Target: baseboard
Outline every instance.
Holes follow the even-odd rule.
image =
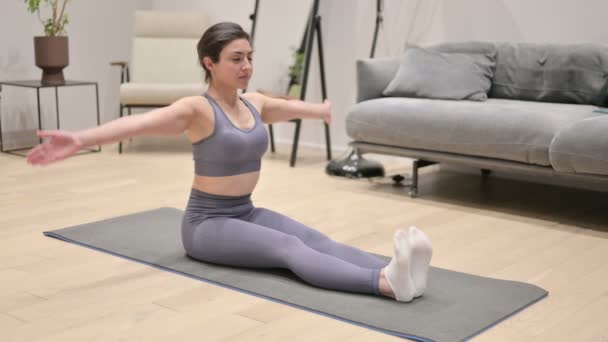
[[[413,159],[405,157],[371,153],[367,153],[364,157],[365,159],[376,161],[382,164],[386,168],[391,170],[400,171],[408,174],[411,170],[411,164]],[[331,151],[334,160],[342,159],[346,157],[351,153],[352,149],[349,145],[342,145],[340,146],[332,146]],[[324,152],[326,148],[325,144],[305,142],[299,142],[298,146],[312,149],[322,151]],[[278,144],[291,147],[293,142],[292,140],[284,139],[275,139],[275,143]]]

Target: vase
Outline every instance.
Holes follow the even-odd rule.
[[[38,67],[42,69],[42,74],[41,83],[49,85],[56,85],[65,83],[65,79],[63,73],[63,69],[69,64],[68,41],[68,37],[64,36],[54,37],[45,37],[34,37],[35,62]]]

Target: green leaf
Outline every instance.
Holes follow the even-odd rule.
[[[49,18],[45,23],[44,28],[45,34],[48,36],[53,36],[54,30],[53,31],[52,19]]]
[[[52,24],[52,18],[44,19],[40,18],[40,6],[42,1],[46,6],[52,5],[50,6],[58,5],[58,11],[63,5],[60,0],[24,0],[24,2],[27,6],[28,11],[32,13],[36,13],[42,22],[45,34],[48,36],[57,36],[65,33],[65,27],[69,22],[68,18],[67,13],[64,13],[62,17],[56,19],[55,25]],[[66,7],[70,0],[64,0]]]
[[[24,1],[27,5],[28,9],[31,13],[33,13],[40,9],[39,8],[40,4],[40,0],[26,0]]]

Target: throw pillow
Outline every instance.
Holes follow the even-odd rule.
[[[395,76],[383,92],[383,96],[400,97],[413,97],[439,99],[483,101],[487,100],[487,94],[490,90],[496,56],[488,54],[444,53],[421,48],[409,48],[404,53],[398,70]]]

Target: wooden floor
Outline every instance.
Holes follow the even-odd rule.
[[[43,236],[41,232],[165,206],[185,208],[191,182],[193,166],[187,145],[179,143],[170,148],[137,139],[119,156],[113,146],[104,147],[103,153],[80,155],[46,168],[33,168],[22,157],[0,154],[0,340],[7,341],[398,341],[402,339],[164,271]],[[271,208],[321,230],[335,239],[375,253],[392,255],[392,236],[395,229],[416,225],[429,235],[434,245],[433,266],[485,276],[527,282],[543,287],[550,292],[549,297],[476,337],[475,341],[608,341],[608,194],[490,177],[484,184],[479,176],[435,169],[421,174],[420,198],[409,199],[406,189],[394,187],[389,181],[350,180],[325,176],[324,152],[301,148],[297,168],[288,167],[289,146],[281,146],[276,155],[267,154],[264,160],[262,177],[253,197],[255,205]],[[387,170],[399,171],[400,165],[387,165]]]

